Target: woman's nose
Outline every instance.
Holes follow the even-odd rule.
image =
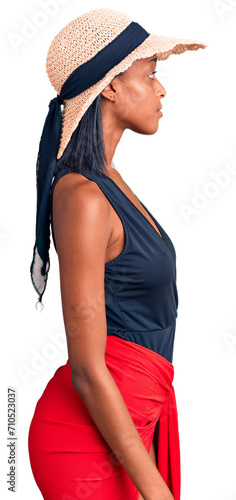
[[[163,85],[157,80],[156,82],[157,84],[157,94],[159,98],[162,98],[166,96],[166,91]]]

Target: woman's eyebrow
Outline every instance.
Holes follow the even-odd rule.
[[[158,57],[154,58],[148,62],[154,62],[152,61],[157,62],[157,58]]]

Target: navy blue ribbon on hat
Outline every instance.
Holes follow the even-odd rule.
[[[131,22],[128,27],[119,34],[116,38],[89,60],[75,69],[64,83],[61,89],[60,95],[52,99],[49,104],[49,110],[44,125],[40,141],[39,149],[36,168],[37,192],[36,225],[36,238],[33,250],[33,257],[30,269],[31,279],[34,287],[39,296],[37,303],[42,303],[42,297],[46,287],[50,263],[49,255],[50,241],[50,189],[54,175],[62,128],[62,117],[61,106],[64,100],[73,98],[100,81],[109,71],[117,65],[143,42],[150,34],[137,23]]]

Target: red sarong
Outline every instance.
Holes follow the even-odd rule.
[[[71,384],[71,373],[69,361],[64,365],[58,368],[46,387],[36,406],[29,432],[29,452],[31,465],[35,480],[45,500],[138,500],[139,493],[123,467],[121,458],[116,457],[96,426],[82,400]],[[123,340],[115,336],[108,336],[105,357],[106,365],[118,386],[145,447],[149,452],[154,437],[156,445],[158,470],[173,494],[175,500],[180,500],[180,454],[177,412],[174,389],[172,385],[174,374],[174,366],[161,356],[150,350],[132,342]]]

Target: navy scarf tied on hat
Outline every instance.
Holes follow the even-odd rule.
[[[75,69],[64,83],[59,95],[50,101],[48,114],[46,118],[40,141],[36,170],[37,192],[36,235],[36,239],[33,251],[33,257],[30,269],[31,279],[34,287],[39,296],[36,306],[39,302],[42,305],[42,297],[46,287],[50,263],[49,255],[50,241],[50,189],[54,175],[62,128],[62,115],[61,106],[64,100],[71,99],[100,81],[108,72],[118,64],[142,43],[150,34],[137,23],[131,22],[129,26],[116,37],[113,41],[100,51],[91,59]]]

